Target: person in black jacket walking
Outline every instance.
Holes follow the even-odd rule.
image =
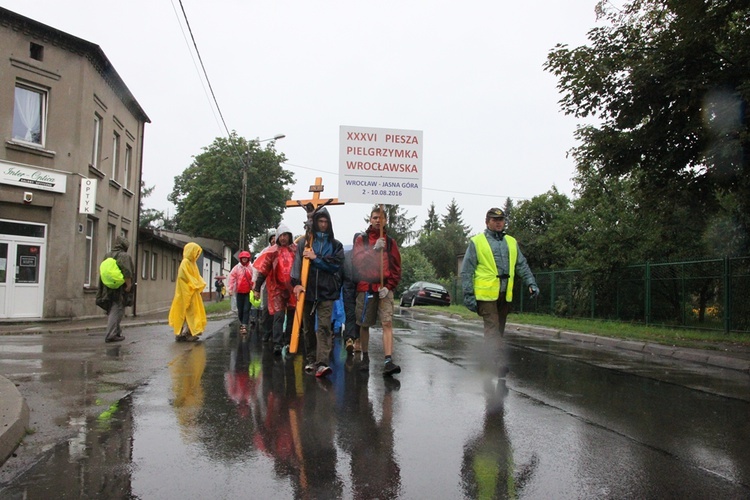
[[[310,233],[311,242],[310,246],[299,244],[291,274],[294,291],[298,298],[301,292],[305,291],[305,299],[302,322],[302,337],[306,358],[305,370],[309,373],[315,372],[316,377],[324,377],[330,374],[329,358],[332,348],[331,318],[334,301],[339,298],[342,282],[340,269],[344,261],[344,252],[342,243],[335,239],[329,213],[324,206],[313,212]],[[303,257],[310,260],[309,274],[304,289],[301,284],[301,270]],[[317,314],[317,330],[314,328]]]

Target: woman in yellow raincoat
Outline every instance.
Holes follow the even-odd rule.
[[[207,322],[205,310],[201,294],[206,285],[195,262],[202,253],[202,248],[194,242],[188,242],[183,249],[183,259],[179,267],[175,289],[175,294],[169,314],[169,325],[173,327],[176,341],[196,341],[205,328]]]

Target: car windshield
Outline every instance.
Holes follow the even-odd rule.
[[[431,283],[426,283],[426,282],[422,284],[422,288],[429,288],[438,290],[442,291],[446,291],[446,290],[442,285]]]

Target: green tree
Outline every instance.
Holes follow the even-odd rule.
[[[463,232],[464,236],[468,235],[470,231],[470,227],[465,224],[462,217],[462,210],[458,206],[455,199],[452,199],[451,203],[446,208],[446,214],[442,216],[442,226],[446,227],[449,225],[454,224],[461,228]]]
[[[140,209],[139,227],[144,228],[152,228],[163,227],[165,218],[164,212],[149,208],[150,209],[144,209],[144,199],[150,196],[156,186],[146,187],[145,181],[141,180],[140,188],[141,188],[140,202],[139,211]]]
[[[416,246],[429,261],[435,269],[436,277],[441,279],[448,280],[457,275],[457,262],[458,256],[464,253],[467,247],[468,239],[464,228],[459,223],[449,223],[437,231],[433,231],[430,235],[426,234],[421,235]]]
[[[421,234],[425,234],[429,235],[434,231],[439,230],[441,227],[440,221],[436,211],[434,202],[432,202],[428,211],[427,217],[425,222],[422,228]]]
[[[574,253],[577,236],[571,230],[571,218],[572,204],[567,195],[558,192],[557,188],[553,186],[548,192],[534,197],[530,200],[520,202],[514,209],[513,230],[508,233],[517,239],[531,268],[537,269],[564,268],[568,266]]]
[[[408,217],[406,211],[401,209],[399,205],[382,205],[385,212],[387,221],[385,226],[388,234],[396,241],[399,247],[401,247],[415,236],[416,232],[412,229],[417,217]],[[365,222],[369,227],[370,212],[368,212],[365,218]],[[380,205],[375,204],[370,210],[380,209]]]
[[[293,181],[293,174],[280,166],[285,160],[284,154],[275,152],[273,141],[262,149],[256,140],[247,140],[233,132],[229,138],[219,137],[202,151],[182,174],[176,177],[173,191],[168,198],[177,208],[176,219],[179,230],[188,234],[236,242],[239,235],[243,169],[249,162],[246,204],[246,233],[249,240],[264,233],[267,227],[275,227],[280,223],[285,207],[285,201],[290,198],[291,192],[287,188]]]
[[[506,218],[506,228],[510,228],[512,221],[513,214],[514,208],[514,203],[510,197],[507,197],[503,208]]]
[[[416,246],[401,248],[402,268],[402,274],[400,284],[394,292],[395,296],[399,296],[412,284],[417,281],[435,281],[436,277],[436,271],[430,262]]]
[[[588,45],[575,48],[559,45],[549,53],[544,67],[557,77],[563,111],[579,118],[596,117],[600,123],[580,127],[576,134],[581,144],[573,150],[578,170],[588,173],[593,169],[602,180],[629,180],[636,183],[632,188],[642,211],[660,217],[664,223],[677,220],[673,215],[691,216],[694,212],[702,213],[704,218],[721,211],[721,199],[729,195],[737,202],[728,219],[731,231],[747,235],[750,229],[750,176],[747,171],[750,158],[750,42],[750,3],[731,0],[698,1],[632,0],[619,9],[603,0],[596,6],[604,25],[590,30]],[[695,236],[694,225],[678,223],[662,230],[661,235],[684,239],[683,232]],[[656,213],[666,204],[686,203],[670,214]],[[744,252],[750,249],[744,238]]]

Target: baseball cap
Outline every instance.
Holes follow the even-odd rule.
[[[505,215],[502,209],[498,208],[492,208],[490,209],[489,209],[486,215],[487,218],[503,218],[506,216]]]

